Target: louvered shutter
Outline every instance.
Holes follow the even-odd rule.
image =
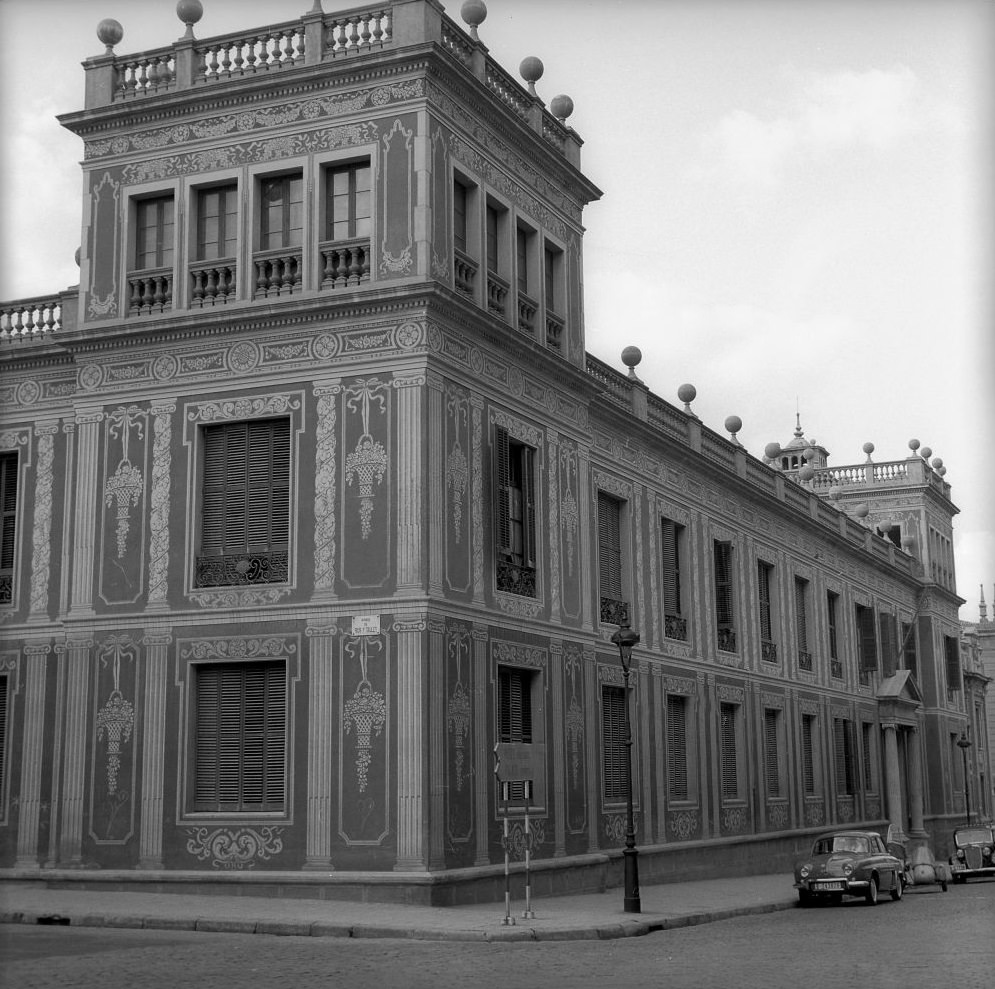
[[[682,527],[665,517],[662,521],[662,539],[664,611],[666,616],[681,617],[681,606],[680,565],[679,554],[679,534]]]
[[[602,690],[602,730],[604,799],[609,802],[616,802],[626,799],[626,764],[624,720],[625,714],[625,689],[620,687],[608,686]]]
[[[903,656],[904,668],[908,670],[918,678],[918,666],[917,647],[914,626],[911,624],[902,623],[903,651]]]
[[[768,642],[772,641],[771,600],[770,593],[772,568],[770,564],[758,560],[757,569],[761,639]]]
[[[955,691],[961,689],[962,684],[959,641],[956,637],[945,636],[944,640],[948,691]]]
[[[778,721],[778,711],[774,709],[764,709],[764,738],[766,795],[777,797],[781,795],[779,756]]]
[[[666,712],[667,722],[667,752],[668,792],[670,799],[678,801],[688,800],[686,716],[686,698],[680,695],[668,695]]]
[[[716,603],[716,621],[719,629],[729,629],[733,628],[734,616],[732,590],[731,544],[727,542],[714,541],[714,572]]]
[[[620,531],[620,504],[616,499],[599,492],[598,499],[599,568],[599,585],[601,597],[617,600],[622,599]]]
[[[495,462],[497,486],[496,525],[497,548],[500,553],[511,554],[510,516],[511,512],[510,495],[510,461],[509,438],[506,430],[500,427],[495,427]]]
[[[833,735],[837,792],[841,794],[849,793],[846,783],[846,761],[844,731],[844,722],[840,719],[833,719]]]
[[[737,705],[722,703],[720,707],[720,751],[722,796],[726,799],[734,799],[739,796],[737,762],[737,740],[736,735]]]
[[[795,607],[797,643],[798,649],[802,651],[808,651],[807,591],[807,583],[804,579],[795,578]]]
[[[895,619],[893,615],[882,612],[879,616],[879,624],[880,628],[883,672],[885,676],[892,675],[897,667],[897,660],[895,636]]]
[[[503,666],[499,671],[498,685],[499,701],[499,724],[498,728],[499,740],[506,743],[532,743],[531,676],[525,671]]]
[[[861,724],[862,744],[863,787],[865,791],[873,791],[874,786],[873,767],[872,757],[873,753],[873,725],[865,722]]]
[[[0,510],[2,510],[2,521],[0,521],[0,571],[6,574],[12,573],[14,561],[15,549],[17,483],[17,454],[12,452],[0,454]],[[4,595],[9,602],[11,597]]]
[[[530,567],[535,565],[535,545],[536,541],[535,532],[535,505],[536,501],[535,488],[535,473],[534,458],[532,449],[527,447],[520,447],[522,481],[523,495],[525,503],[523,507],[523,555],[525,565]]]
[[[0,675],[0,806],[6,806],[6,765],[7,735],[8,717],[7,713],[8,701],[8,675]]]
[[[804,793],[808,795],[815,795],[815,790],[814,731],[815,719],[814,715],[802,715],[802,765]]]
[[[860,672],[864,673],[876,671],[878,667],[877,648],[874,614],[871,609],[857,604],[855,608],[859,641]]]

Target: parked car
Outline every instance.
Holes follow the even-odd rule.
[[[957,883],[964,883],[969,878],[976,876],[995,876],[995,835],[991,824],[982,824],[956,827],[953,836],[954,851],[949,860],[953,881]]]
[[[840,903],[844,896],[863,897],[868,905],[875,905],[881,893],[890,893],[892,899],[897,901],[903,896],[905,863],[888,851],[880,835],[869,831],[847,830],[829,833],[818,838],[815,842],[810,856],[796,863],[794,886],[798,891],[800,905],[808,906],[815,902]]]

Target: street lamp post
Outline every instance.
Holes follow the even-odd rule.
[[[623,855],[624,869],[624,912],[641,913],[641,908],[638,877],[638,854],[635,843],[633,808],[632,759],[632,739],[629,708],[629,680],[632,649],[640,640],[640,636],[626,624],[620,626],[610,640],[617,645],[623,672],[624,686],[624,716],[626,759],[627,823]]]
[[[966,812],[966,822],[969,826],[971,822],[970,799],[970,787],[969,783],[967,751],[973,744],[963,731],[956,744],[962,750],[963,764],[964,786]]]

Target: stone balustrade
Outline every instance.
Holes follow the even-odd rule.
[[[164,312],[172,307],[173,291],[173,269],[164,267],[133,272],[128,275],[129,297],[129,315],[145,315]]]
[[[39,297],[0,303],[0,342],[12,342],[45,337],[62,329],[62,303],[58,296],[43,296]]]
[[[191,285],[190,306],[197,308],[220,305],[235,301],[237,297],[237,266],[235,260],[198,261],[189,265]]]
[[[327,242],[319,245],[322,262],[321,289],[337,289],[360,285],[370,280],[370,262],[371,252],[369,239],[352,242]]]
[[[302,248],[290,248],[256,253],[253,258],[255,272],[253,290],[253,297],[257,299],[286,296],[298,293],[302,290]]]
[[[221,37],[195,47],[195,82],[212,83],[293,67],[305,61],[305,36],[300,21],[275,26],[265,30]]]

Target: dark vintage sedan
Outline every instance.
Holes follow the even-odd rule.
[[[953,881],[960,884],[972,877],[995,876],[995,836],[992,825],[987,824],[962,826],[955,829],[953,836],[954,851],[949,860]]]
[[[904,890],[904,862],[890,853],[877,832],[848,830],[835,832],[821,836],[815,842],[810,856],[796,863],[794,887],[798,890],[799,902],[804,907],[816,902],[840,903],[844,896],[861,897],[870,905],[876,904],[881,893],[889,893],[893,900],[900,900]]]

